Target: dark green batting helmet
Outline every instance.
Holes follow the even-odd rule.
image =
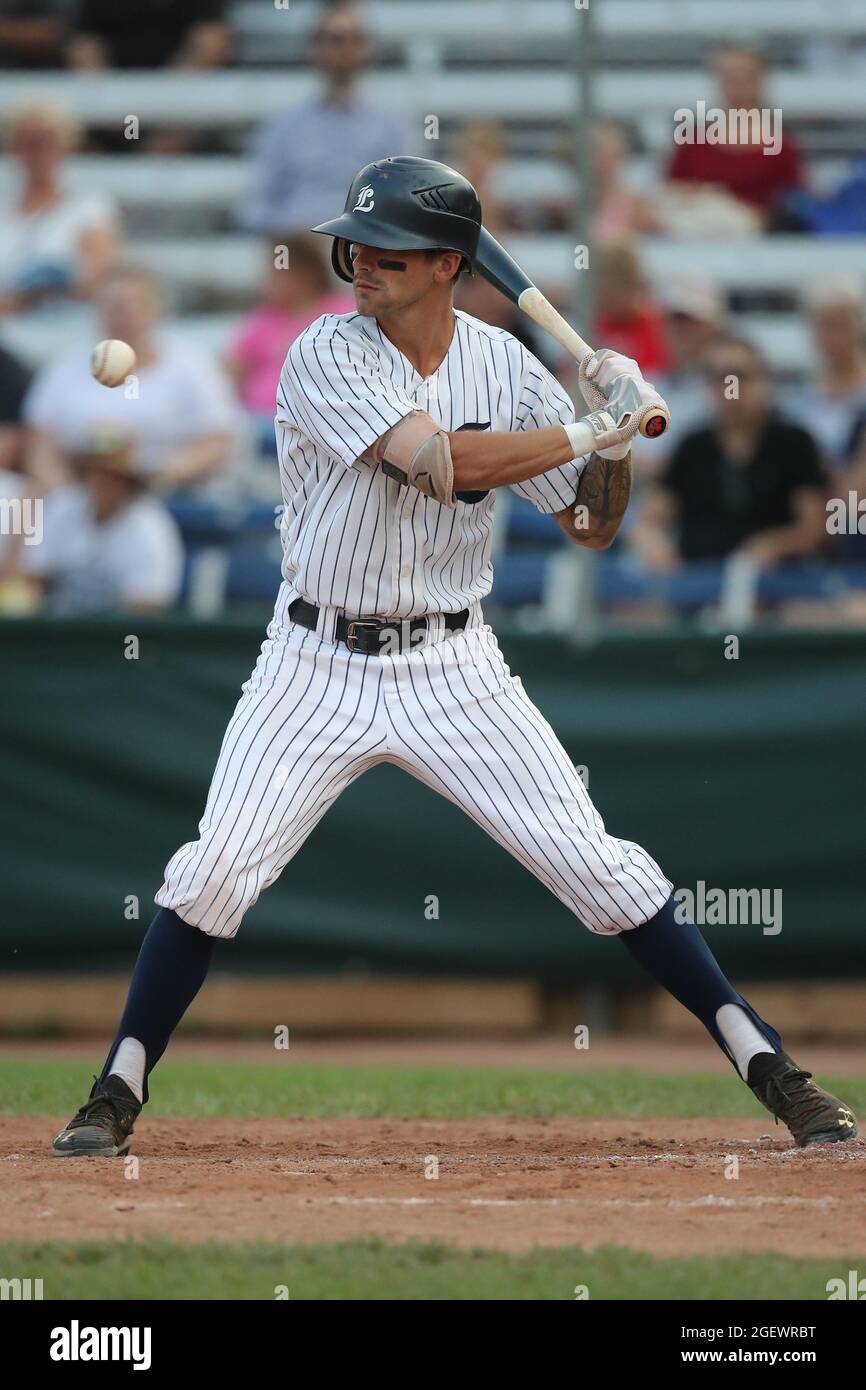
[[[394,250],[438,249],[459,252],[472,266],[476,255],[482,219],[481,205],[474,187],[457,171],[436,161],[410,156],[390,156],[363,167],[352,181],[342,216],[314,227],[313,232],[333,236],[332,263],[341,279],[352,282],[353,274],[349,250],[352,243]]]

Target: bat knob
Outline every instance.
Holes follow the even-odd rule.
[[[642,429],[642,433],[649,438],[653,438],[658,437],[665,432],[668,422],[664,415],[658,414],[649,418],[645,423]]]

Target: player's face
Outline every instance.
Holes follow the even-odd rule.
[[[435,287],[446,283],[454,274],[460,259],[457,253],[445,252],[429,257],[424,251],[392,250],[352,243],[350,252],[354,274],[353,288],[359,313],[380,317],[393,313],[419,301]]]

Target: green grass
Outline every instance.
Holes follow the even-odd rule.
[[[662,1259],[615,1245],[594,1249],[539,1247],[527,1252],[467,1251],[419,1243],[395,1245],[374,1240],[301,1246],[262,1242],[187,1244],[163,1239],[139,1241],[0,1243],[0,1278],[42,1278],[47,1299],[274,1299],[277,1286],[287,1286],[291,1300],[574,1300],[576,1285],[586,1285],[592,1300],[826,1299],[826,1281],[845,1273],[839,1259],[790,1258],[767,1254]],[[734,1076],[676,1076],[591,1068],[579,1057],[570,1072],[441,1067],[340,1067],[292,1063],[290,1053],[281,1064],[163,1063],[156,1076],[152,1109],[154,1114],[192,1116],[252,1116],[468,1118],[491,1116],[762,1117],[756,1102]],[[0,1059],[0,1114],[67,1114],[82,1101],[89,1085],[88,1068],[76,1059]],[[821,1078],[856,1107],[866,1112],[866,1080]]]
[[[622,1247],[604,1246],[590,1253],[577,1248],[541,1248],[517,1255],[485,1250],[457,1251],[441,1246],[357,1241],[308,1247],[259,1243],[212,1243],[195,1247],[162,1240],[137,1243],[88,1244],[56,1243],[0,1244],[0,1277],[42,1278],[45,1299],[212,1299],[273,1300],[278,1286],[286,1286],[290,1300],[574,1300],[576,1286],[586,1286],[590,1300],[655,1298],[668,1300],[789,1299],[826,1300],[826,1281],[844,1274],[843,1261],[756,1255],[660,1259]]]
[[[630,1070],[598,1070],[578,1061],[571,1072],[443,1067],[352,1066],[294,1065],[288,1053],[285,1064],[163,1063],[154,1077],[150,1114],[193,1116],[254,1116],[468,1118],[484,1116],[532,1117],[557,1116],[643,1118],[652,1117],[754,1117],[762,1112],[749,1091],[734,1076],[660,1075]],[[0,1062],[0,1114],[65,1114],[82,1103],[91,1084],[87,1069],[80,1061],[5,1059]],[[821,1080],[857,1110],[866,1111],[866,1079]]]

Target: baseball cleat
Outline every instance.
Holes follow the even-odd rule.
[[[133,1127],[142,1106],[125,1082],[117,1075],[109,1075],[103,1083],[96,1078],[88,1100],[53,1141],[52,1155],[57,1157],[86,1155],[119,1157],[129,1151]]]
[[[748,1084],[760,1102],[775,1116],[777,1124],[780,1118],[790,1130],[798,1146],[848,1141],[858,1138],[858,1122],[852,1111],[835,1097],[817,1086],[811,1079],[812,1074],[797,1067],[790,1057],[783,1052],[778,1054],[761,1053],[752,1058],[748,1068]]]

